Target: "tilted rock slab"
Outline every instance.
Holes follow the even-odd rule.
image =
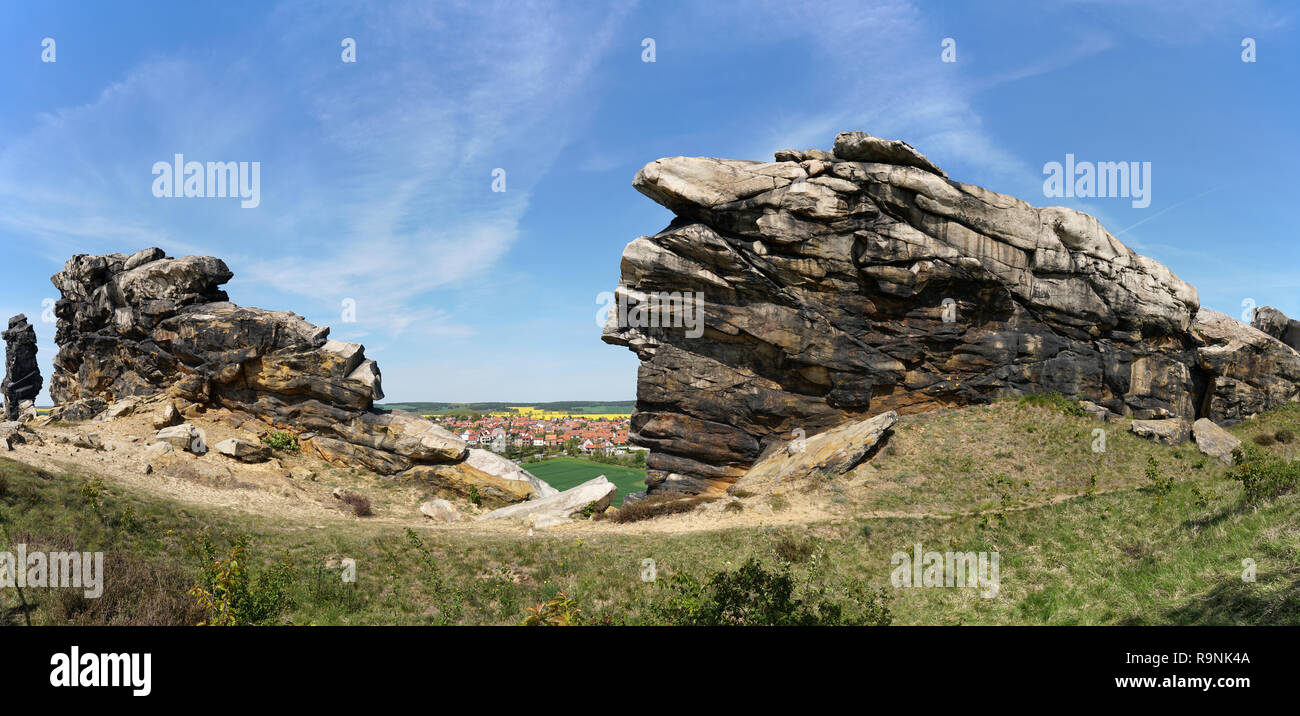
[[[63,296],[56,304],[58,353],[50,388],[59,420],[85,420],[132,399],[164,392],[187,404],[183,414],[191,415],[198,406],[219,406],[299,435],[304,451],[336,464],[393,476],[426,466],[458,466],[470,456],[466,443],[441,427],[412,413],[375,411],[373,403],[384,396],[377,362],[366,358],[363,345],[328,339],[329,328],[314,326],[296,313],[235,306],[220,287],[234,276],[222,260],[212,257],[167,257],[161,249],[150,248],[131,255],[73,256],[52,280]],[[516,468],[502,478],[489,473],[501,464],[485,461],[478,467],[464,466],[465,473],[486,474],[512,488],[499,492],[503,502],[543,495],[550,486]],[[159,418],[162,425],[178,420],[174,414]]]
[[[538,526],[563,523],[587,511],[590,505],[592,514],[598,514],[608,508],[618,488],[602,475],[569,489],[546,497],[504,507],[492,511],[477,518],[479,520],[507,519],[528,521]]]
[[[811,477],[832,478],[844,474],[866,460],[875,450],[897,421],[899,415],[894,411],[888,411],[875,417],[842,425],[809,438],[798,439],[776,449],[753,466],[736,484],[736,488],[757,492],[766,492],[780,488],[782,484]]]
[[[651,161],[635,177],[633,187],[677,214],[663,232],[631,241],[623,253],[620,285],[602,340],[630,348],[641,358],[632,442],[649,448],[649,491],[706,492],[736,481],[772,445],[789,441],[797,428],[809,435],[889,410],[905,412],[990,401],[1001,396],[1055,391],[1137,419],[1210,417],[1229,421],[1296,397],[1293,349],[1247,326],[1200,319],[1197,292],[1160,263],[1132,251],[1087,214],[1061,207],[1035,207],[1019,199],[948,179],[943,171],[907,144],[852,131],[837,136],[833,152],[781,150],[775,162],[679,157]],[[700,299],[701,331],[681,305],[664,307],[663,296],[685,292]]]
[[[1204,454],[1215,458],[1227,465],[1231,465],[1233,461],[1232,451],[1241,445],[1241,441],[1207,418],[1200,418],[1193,425],[1193,436],[1199,450]]]
[[[1159,420],[1133,420],[1130,427],[1131,431],[1139,436],[1167,445],[1177,445],[1187,441],[1192,435],[1192,424],[1181,418],[1170,418]]]

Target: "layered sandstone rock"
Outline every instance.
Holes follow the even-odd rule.
[[[166,392],[181,408],[168,404],[156,422],[161,428],[213,405],[297,434],[305,451],[333,463],[392,476],[437,466],[443,483],[471,474],[476,481],[505,485],[491,495],[504,503],[548,494],[530,474],[493,475],[494,463],[484,460],[463,466],[470,454],[464,442],[436,424],[409,413],[375,411],[373,402],[383,397],[380,369],[359,344],[329,340],[329,327],[317,327],[294,313],[236,306],[220,288],[233,275],[222,260],[211,257],[168,258],[156,247],[132,255],[74,256],[52,280],[63,296],[55,305],[59,349],[50,388],[59,420],[84,420],[147,396]]]
[[[5,420],[19,421],[25,403],[34,403],[42,388],[42,379],[37,362],[37,340],[34,328],[28,323],[25,315],[20,314],[9,319],[8,329],[0,333],[5,343],[5,374],[0,389],[2,395]]]
[[[1251,326],[1281,341],[1294,349],[1300,350],[1300,322],[1289,318],[1279,310],[1269,306],[1265,306],[1256,309],[1253,314]]]
[[[632,440],[649,448],[649,491],[705,492],[736,480],[772,445],[789,441],[797,428],[809,435],[891,409],[903,413],[1018,394],[1056,391],[1138,419],[1211,417],[1226,422],[1295,397],[1294,350],[1245,324],[1228,325],[1200,309],[1196,291],[1158,262],[1133,252],[1086,214],[1062,207],[1034,207],[1019,199],[955,181],[909,145],[852,131],[837,136],[833,152],[782,150],[773,162],[677,157],[650,162],[634,177],[635,188],[677,214],[663,232],[631,242],[624,251],[617,298],[634,309],[612,311],[602,339],[634,350],[641,360]],[[685,292],[697,299],[703,328],[692,330],[674,305],[664,309],[660,296]]]

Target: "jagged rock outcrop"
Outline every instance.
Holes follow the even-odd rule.
[[[1296,397],[1295,351],[1251,327],[1200,309],[1196,291],[1164,266],[1129,249],[1087,214],[1060,207],[1034,207],[1020,199],[954,181],[908,144],[850,131],[836,137],[833,152],[782,150],[773,162],[677,157],[650,162],[634,177],[635,188],[677,214],[664,231],[632,241],[623,253],[620,284],[602,340],[631,348],[641,360],[632,441],[649,449],[649,490],[716,491],[739,478],[770,446],[790,440],[796,428],[810,434],[885,411],[908,412],[1026,393],[1056,391],[1139,420],[1207,416],[1226,423]]]
[[[37,340],[34,327],[29,324],[25,315],[20,314],[9,319],[8,329],[0,333],[5,343],[5,376],[0,388],[3,398],[4,418],[9,421],[19,420],[25,402],[34,403],[42,388],[42,379],[37,362]]]
[[[1253,314],[1251,326],[1279,340],[1294,349],[1300,350],[1300,322],[1289,318],[1279,310],[1269,306],[1256,308]]]
[[[1206,383],[1197,415],[1207,417],[1217,423],[1231,424],[1278,405],[1300,399],[1300,353],[1273,337],[1220,312],[1202,308],[1197,314],[1191,332],[1200,344],[1197,351],[1197,366],[1204,375]]]
[[[297,434],[305,452],[339,465],[362,468],[386,475],[418,476],[412,472],[438,466],[439,484],[455,483],[466,475],[482,481],[484,474],[509,488],[499,492],[502,503],[544,495],[537,478],[484,473],[485,461],[467,464],[470,453],[464,441],[437,425],[414,414],[374,410],[373,403],[384,396],[377,362],[366,358],[363,345],[328,339],[329,327],[317,327],[292,312],[239,307],[219,287],[234,276],[222,260],[212,257],[171,258],[155,247],[132,255],[74,256],[52,280],[63,295],[56,305],[58,352],[50,388],[59,420],[84,420],[131,399],[167,392],[178,405],[159,423],[172,424],[178,412],[189,417],[204,406],[218,406]]]

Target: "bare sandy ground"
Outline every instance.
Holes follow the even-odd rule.
[[[267,463],[245,464],[211,451],[201,457],[175,452],[174,464],[191,464],[196,470],[177,470],[159,466],[146,473],[146,466],[151,464],[145,450],[157,432],[151,421],[163,403],[152,402],[141,405],[134,414],[110,421],[33,427],[44,444],[29,443],[0,454],[56,474],[70,473],[80,479],[100,478],[108,485],[185,505],[255,515],[307,529],[367,525],[377,529],[402,528],[523,537],[539,534],[576,536],[658,534],[768,526],[788,526],[828,520],[838,516],[827,508],[825,497],[792,491],[779,497],[779,509],[773,508],[771,495],[758,495],[741,500],[742,510],[722,510],[733,498],[725,498],[687,513],[622,525],[604,521],[583,521],[535,530],[518,521],[469,521],[449,524],[432,521],[421,514],[418,505],[432,496],[415,486],[393,484],[369,472],[336,467],[312,457],[279,453]],[[184,419],[203,432],[208,447],[231,437],[258,443],[258,434],[236,426],[227,412],[219,410]],[[346,511],[333,493],[339,488],[360,492],[371,500],[375,514],[361,519]],[[76,446],[79,436],[96,435],[104,450]],[[487,511],[462,502],[459,507],[472,517]],[[315,474],[312,478],[291,477],[290,468],[301,477],[304,468]]]

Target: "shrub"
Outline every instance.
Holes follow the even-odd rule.
[[[1017,401],[1023,405],[1056,409],[1067,415],[1079,417],[1087,417],[1087,411],[1078,402],[1063,395],[1056,391],[1043,394],[1029,394],[1017,397]]]
[[[49,609],[51,619],[57,624],[87,626],[188,626],[200,623],[208,615],[202,605],[190,597],[187,590],[194,580],[183,568],[172,562],[154,562],[143,559],[130,552],[109,551],[104,554],[103,573],[112,577],[104,579],[102,594],[97,598],[87,598],[82,589],[51,589]]]
[[[1275,440],[1280,443],[1290,443],[1294,441],[1295,437],[1294,433],[1287,429],[1282,429],[1277,431],[1274,435]]]
[[[723,511],[728,512],[743,512],[744,508],[743,504],[739,500],[734,500],[729,502],[723,507]]]
[[[1163,497],[1172,490],[1175,480],[1173,476],[1167,476],[1162,474],[1159,469],[1158,463],[1154,456],[1148,456],[1147,463],[1145,470],[1145,475],[1147,479],[1151,484],[1150,490],[1156,496],[1157,502],[1162,501]]]
[[[1280,496],[1295,490],[1300,483],[1300,461],[1288,461],[1276,456],[1270,455],[1253,446],[1243,444],[1233,451],[1234,465],[1226,472],[1225,477],[1241,482],[1243,486],[1243,495],[1246,501],[1251,503]]]
[[[355,515],[359,517],[369,516],[373,514],[371,503],[369,499],[363,494],[355,492],[346,492],[341,497],[343,504]]]
[[[1277,442],[1274,436],[1266,433],[1263,433],[1253,436],[1252,441],[1258,445],[1266,447],[1274,445]]]
[[[718,498],[682,495],[680,492],[661,495],[655,495],[638,500],[630,504],[626,504],[609,518],[613,522],[623,524],[669,515],[689,512],[702,505],[713,501]]]
[[[811,541],[803,542],[786,535],[774,545],[774,549],[779,558],[790,563],[797,563],[806,561],[811,555],[813,551],[813,545]]]
[[[202,561],[199,581],[188,591],[207,617],[198,625],[227,626],[261,625],[270,623],[293,604],[289,588],[293,578],[291,561],[284,560],[255,575],[250,567],[248,555],[249,536],[243,535],[237,538],[229,552],[223,557],[205,534],[196,549]]]
[[[482,498],[481,494],[476,486],[470,485],[468,489],[467,499],[474,505],[478,506],[482,504]]]
[[[288,452],[299,452],[301,448],[297,436],[281,431],[269,432],[262,439],[263,444],[272,449]]]
[[[663,600],[650,605],[650,613],[656,622],[670,625],[741,626],[888,625],[891,621],[887,591],[869,591],[860,584],[849,590],[858,608],[852,613],[828,597],[829,590],[806,585],[801,589],[786,567],[770,570],[751,557],[747,562],[734,572],[718,571],[702,581],[687,574],[676,574],[657,585],[669,592]]]
[[[565,591],[561,591],[556,597],[533,608],[525,608],[527,615],[519,625],[524,626],[579,626],[582,620],[581,611],[576,601],[569,598]]]

